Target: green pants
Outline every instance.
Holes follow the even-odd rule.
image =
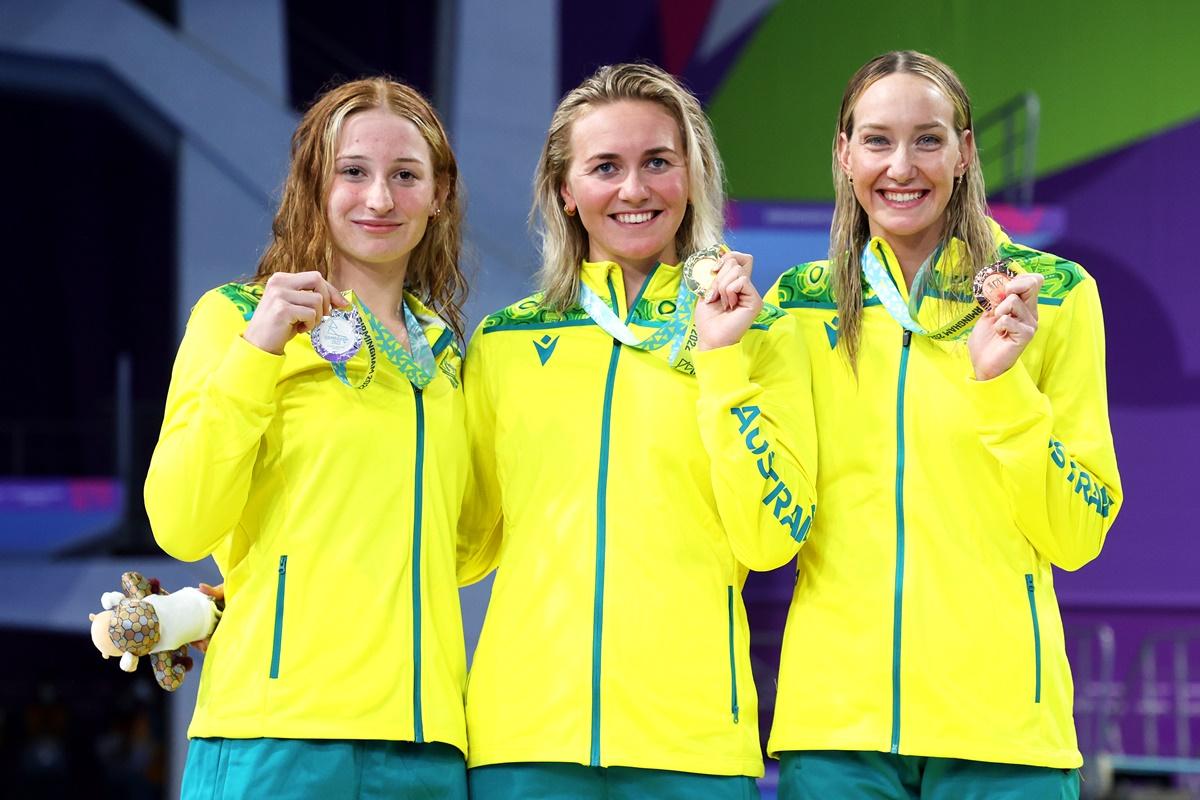
[[[849,751],[792,751],[780,753],[779,800],[919,800],[1078,800],[1080,791],[1078,770],[1060,769],[944,758],[909,756],[877,752]]]
[[[477,767],[467,771],[471,800],[758,800],[759,794],[755,780],[747,776],[721,776],[628,767],[590,767],[578,764],[536,762],[532,763],[508,763]]]
[[[269,798],[273,800],[376,800],[386,798],[409,800],[467,800],[464,754],[449,744],[356,740],[224,739],[191,739],[180,794],[182,800],[233,800]]]

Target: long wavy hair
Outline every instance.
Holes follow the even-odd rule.
[[[696,97],[668,72],[646,62],[604,66],[564,96],[553,115],[534,179],[534,200],[529,220],[540,236],[541,266],[537,278],[545,306],[562,310],[572,305],[578,297],[580,266],[588,254],[588,234],[578,216],[568,216],[562,206],[561,190],[572,157],[570,142],[572,123],[586,112],[597,107],[624,100],[642,100],[658,104],[678,123],[689,180],[688,206],[675,238],[676,252],[682,256],[721,241],[724,224],[724,172],[710,124]]]
[[[333,261],[333,242],[325,215],[338,138],[348,117],[370,109],[383,108],[413,123],[429,146],[438,194],[444,194],[439,213],[430,219],[423,237],[411,253],[404,286],[444,320],[462,337],[464,322],[462,310],[468,286],[459,264],[463,210],[457,163],[441,121],[429,101],[414,89],[385,75],[342,83],[321,95],[303,116],[292,138],[290,167],[272,227],[272,239],[258,264],[254,282],[264,282],[272,273],[317,270],[327,278]]]
[[[856,368],[861,339],[863,297],[861,254],[870,237],[868,215],[855,196],[851,182],[841,167],[838,155],[841,136],[851,137],[854,129],[854,111],[859,98],[875,82],[889,74],[908,73],[927,79],[950,101],[954,109],[953,126],[962,146],[965,132],[974,129],[970,99],[960,79],[950,67],[934,57],[918,52],[905,50],[886,53],[866,62],[851,78],[844,92],[833,140],[833,178],[835,190],[835,209],[831,229],[829,257],[839,320],[839,344],[852,366]],[[946,209],[941,244],[946,249],[955,238],[966,247],[961,258],[949,260],[953,272],[938,277],[954,286],[969,280],[980,267],[994,260],[997,248],[988,220],[984,180],[977,153],[972,152],[963,176],[954,189]]]

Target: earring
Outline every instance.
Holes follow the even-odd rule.
[[[850,173],[845,173],[846,178],[849,184],[853,186],[853,180],[852,175],[848,174]]]
[[[433,216],[435,219],[439,217],[441,213],[441,209],[440,206],[439,207],[435,207],[434,210]]]
[[[567,216],[570,217],[574,217],[576,212],[574,208],[569,206],[568,204],[564,203],[563,209]]]

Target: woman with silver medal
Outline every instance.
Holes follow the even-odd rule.
[[[456,162],[437,114],[419,92],[385,77],[349,82],[324,93],[304,115],[293,137],[291,166],[269,244],[250,283],[225,285],[201,297],[192,314],[174,369],[163,427],[146,483],[146,502],[156,539],[167,553],[189,561],[213,555],[224,578],[225,615],[208,644],[181,793],[183,798],[465,796],[464,648],[455,574],[453,537],[466,480],[467,457],[458,344],[465,284],[458,267],[461,215]]]
[[[812,523],[815,452],[811,410],[794,400],[809,391],[808,363],[788,317],[763,305],[750,280],[751,257],[719,248],[723,206],[722,169],[708,122],[696,99],[668,74],[648,64],[604,67],[564,97],[554,115],[535,179],[535,214],[543,233],[539,292],[485,318],[470,343],[466,380],[473,471],[459,544],[460,579],[474,581],[499,567],[468,687],[469,779],[472,798],[752,797],[762,766],[742,586],[747,571],[798,545]]]
[[[788,800],[824,798],[1077,798],[1081,760],[1072,723],[1072,690],[1051,566],[1075,570],[1097,555],[1122,501],[1106,405],[1103,329],[1096,283],[1078,264],[1016,244],[988,217],[968,95],[953,70],[931,56],[901,50],[877,57],[858,70],[845,90],[833,146],[836,204],[828,259],[788,269],[768,296],[796,319],[812,354],[820,457],[818,489],[822,502],[810,545],[801,552],[785,634],[769,753],[781,758],[779,797]]]

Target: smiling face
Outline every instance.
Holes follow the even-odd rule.
[[[837,155],[841,167],[852,180],[854,194],[868,216],[871,235],[886,239],[889,243],[931,252],[940,238],[945,224],[946,209],[955,187],[955,179],[964,173],[974,152],[971,131],[957,132],[954,124],[955,110],[951,101],[931,81],[910,73],[897,72],[882,77],[863,91],[853,109],[853,129],[840,135]]]
[[[410,254],[421,240],[439,202],[438,189],[429,146],[413,123],[385,109],[376,108],[352,114],[342,126],[335,149],[334,171],[328,194],[326,213],[334,248],[334,270],[343,272],[346,268],[405,269]]]
[[[676,235],[687,210],[689,182],[679,126],[665,108],[651,101],[623,100],[588,109],[572,123],[570,135],[570,159],[560,192],[566,209],[577,213],[588,235],[588,261],[612,261],[644,272],[657,263],[677,264]]]

